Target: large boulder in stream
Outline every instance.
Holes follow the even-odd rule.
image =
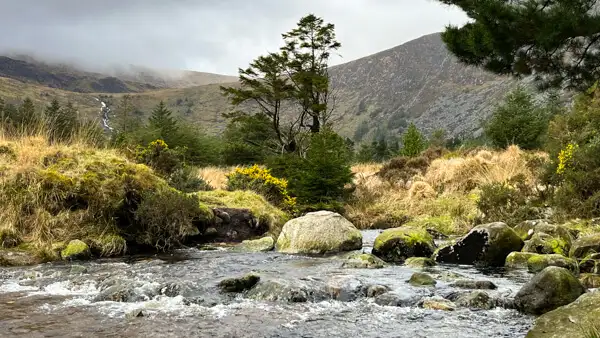
[[[536,315],[540,315],[553,310],[561,306],[566,305],[574,301],[586,291],[580,282],[569,270],[559,267],[551,266],[546,268],[538,274],[533,277],[530,281],[521,288],[515,297],[515,306],[521,311],[528,314]]]
[[[434,253],[435,247],[432,236],[424,229],[420,228],[402,227],[385,230],[379,234],[375,240],[372,253],[387,262],[398,263],[400,264],[405,262],[405,260],[411,257],[429,257]]]
[[[358,250],[362,248],[362,234],[354,225],[338,213],[327,211],[310,212],[304,216],[293,219],[285,223],[276,244],[276,250],[283,253],[300,254],[324,254]]]
[[[537,318],[533,327],[528,333],[526,338],[585,338],[598,337],[598,334],[592,334],[592,332],[600,330],[600,323],[598,319],[600,316],[600,292],[591,292],[583,295],[573,302],[569,304],[548,312]]]
[[[246,297],[250,299],[265,301],[274,301],[298,303],[303,302],[316,302],[326,300],[330,298],[326,290],[325,284],[319,281],[315,281],[307,279],[303,280],[294,280],[276,279],[262,280],[246,293]]]
[[[550,266],[555,266],[565,268],[571,271],[572,273],[577,274],[579,273],[578,265],[576,261],[558,254],[541,255],[537,254],[528,259],[527,263],[528,271],[533,273],[537,273],[541,271]]]
[[[476,265],[499,267],[504,266],[506,258],[512,251],[520,251],[524,244],[521,238],[509,227],[505,223],[499,222],[485,224],[474,227],[470,232],[459,240],[456,244],[445,247],[441,249],[436,253],[435,260],[442,263]]]
[[[84,242],[80,240],[71,240],[66,247],[66,248],[61,251],[61,255],[62,259],[67,260],[83,260],[91,258],[91,251],[88,245]]]
[[[242,277],[231,278],[225,279],[219,282],[218,286],[222,292],[231,293],[239,293],[250,289],[256,285],[260,280],[260,276],[253,274],[249,274]]]

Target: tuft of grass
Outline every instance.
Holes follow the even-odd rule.
[[[208,183],[213,188],[222,190],[226,189],[228,180],[227,175],[235,171],[236,168],[240,168],[239,166],[231,167],[225,167],[209,166],[198,169],[198,176]]]

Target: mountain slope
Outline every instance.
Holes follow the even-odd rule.
[[[77,92],[88,93],[131,93],[168,88],[178,88],[236,81],[235,77],[223,75],[190,71],[156,70],[148,68],[132,66],[110,71],[106,74],[84,71],[69,65],[44,63],[27,56],[18,55],[16,56],[0,56],[0,77],[10,78],[24,82]]]
[[[355,139],[369,141],[373,136],[383,134],[399,136],[411,121],[427,133],[443,127],[449,136],[469,135],[480,130],[480,122],[489,116],[490,108],[518,82],[508,77],[502,77],[460,64],[447,50],[439,34],[431,34],[370,56],[332,67],[330,72],[335,98],[335,112],[339,117],[338,128],[341,134]],[[167,86],[175,88],[145,91],[133,94],[134,102],[140,110],[148,115],[153,107],[163,100],[167,106],[187,121],[198,122],[207,129],[216,133],[224,128],[226,122],[221,115],[233,109],[219,91],[219,84],[236,78],[215,75],[213,84],[190,87],[189,85],[203,81],[202,73],[186,72],[169,77],[162,71],[139,68],[133,71],[122,70],[119,80],[158,87]],[[82,111],[96,112],[98,107],[91,94],[76,99]],[[114,108],[123,93],[116,93],[109,96],[103,95],[103,100],[113,107],[113,112],[118,113]],[[36,93],[42,89],[36,87]]]

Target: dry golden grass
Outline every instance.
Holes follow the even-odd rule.
[[[413,176],[408,184],[389,182],[374,174],[381,165],[371,164],[363,164],[353,167],[356,187],[351,203],[346,208],[348,218],[361,228],[382,228],[399,226],[409,221],[426,226],[431,226],[448,233],[464,233],[470,229],[480,214],[477,208],[478,188],[486,183],[503,182],[522,174],[530,184],[537,184],[535,171],[527,164],[531,157],[546,157],[545,153],[526,153],[514,145],[503,151],[493,151],[482,149],[472,153],[437,159],[433,161],[423,176]]]
[[[211,186],[216,189],[225,189],[227,184],[227,179],[226,175],[234,171],[236,167],[235,166],[229,167],[222,167],[211,166],[207,167],[200,168],[198,172],[198,176],[203,179]]]

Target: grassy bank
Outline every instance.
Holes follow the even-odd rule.
[[[517,177],[524,177],[526,184],[533,186],[537,184],[536,175],[531,165],[532,159],[545,157],[544,153],[534,153],[522,151],[517,147],[513,146],[504,151],[495,151],[483,149],[460,152],[447,152],[436,154],[440,158],[432,159],[426,155],[406,161],[396,159],[383,164],[360,164],[353,167],[356,188],[350,203],[346,206],[347,216],[359,228],[384,228],[395,227],[406,224],[431,227],[447,234],[461,234],[466,232],[483,216],[477,205],[481,192],[481,187],[489,184],[507,182]]]

